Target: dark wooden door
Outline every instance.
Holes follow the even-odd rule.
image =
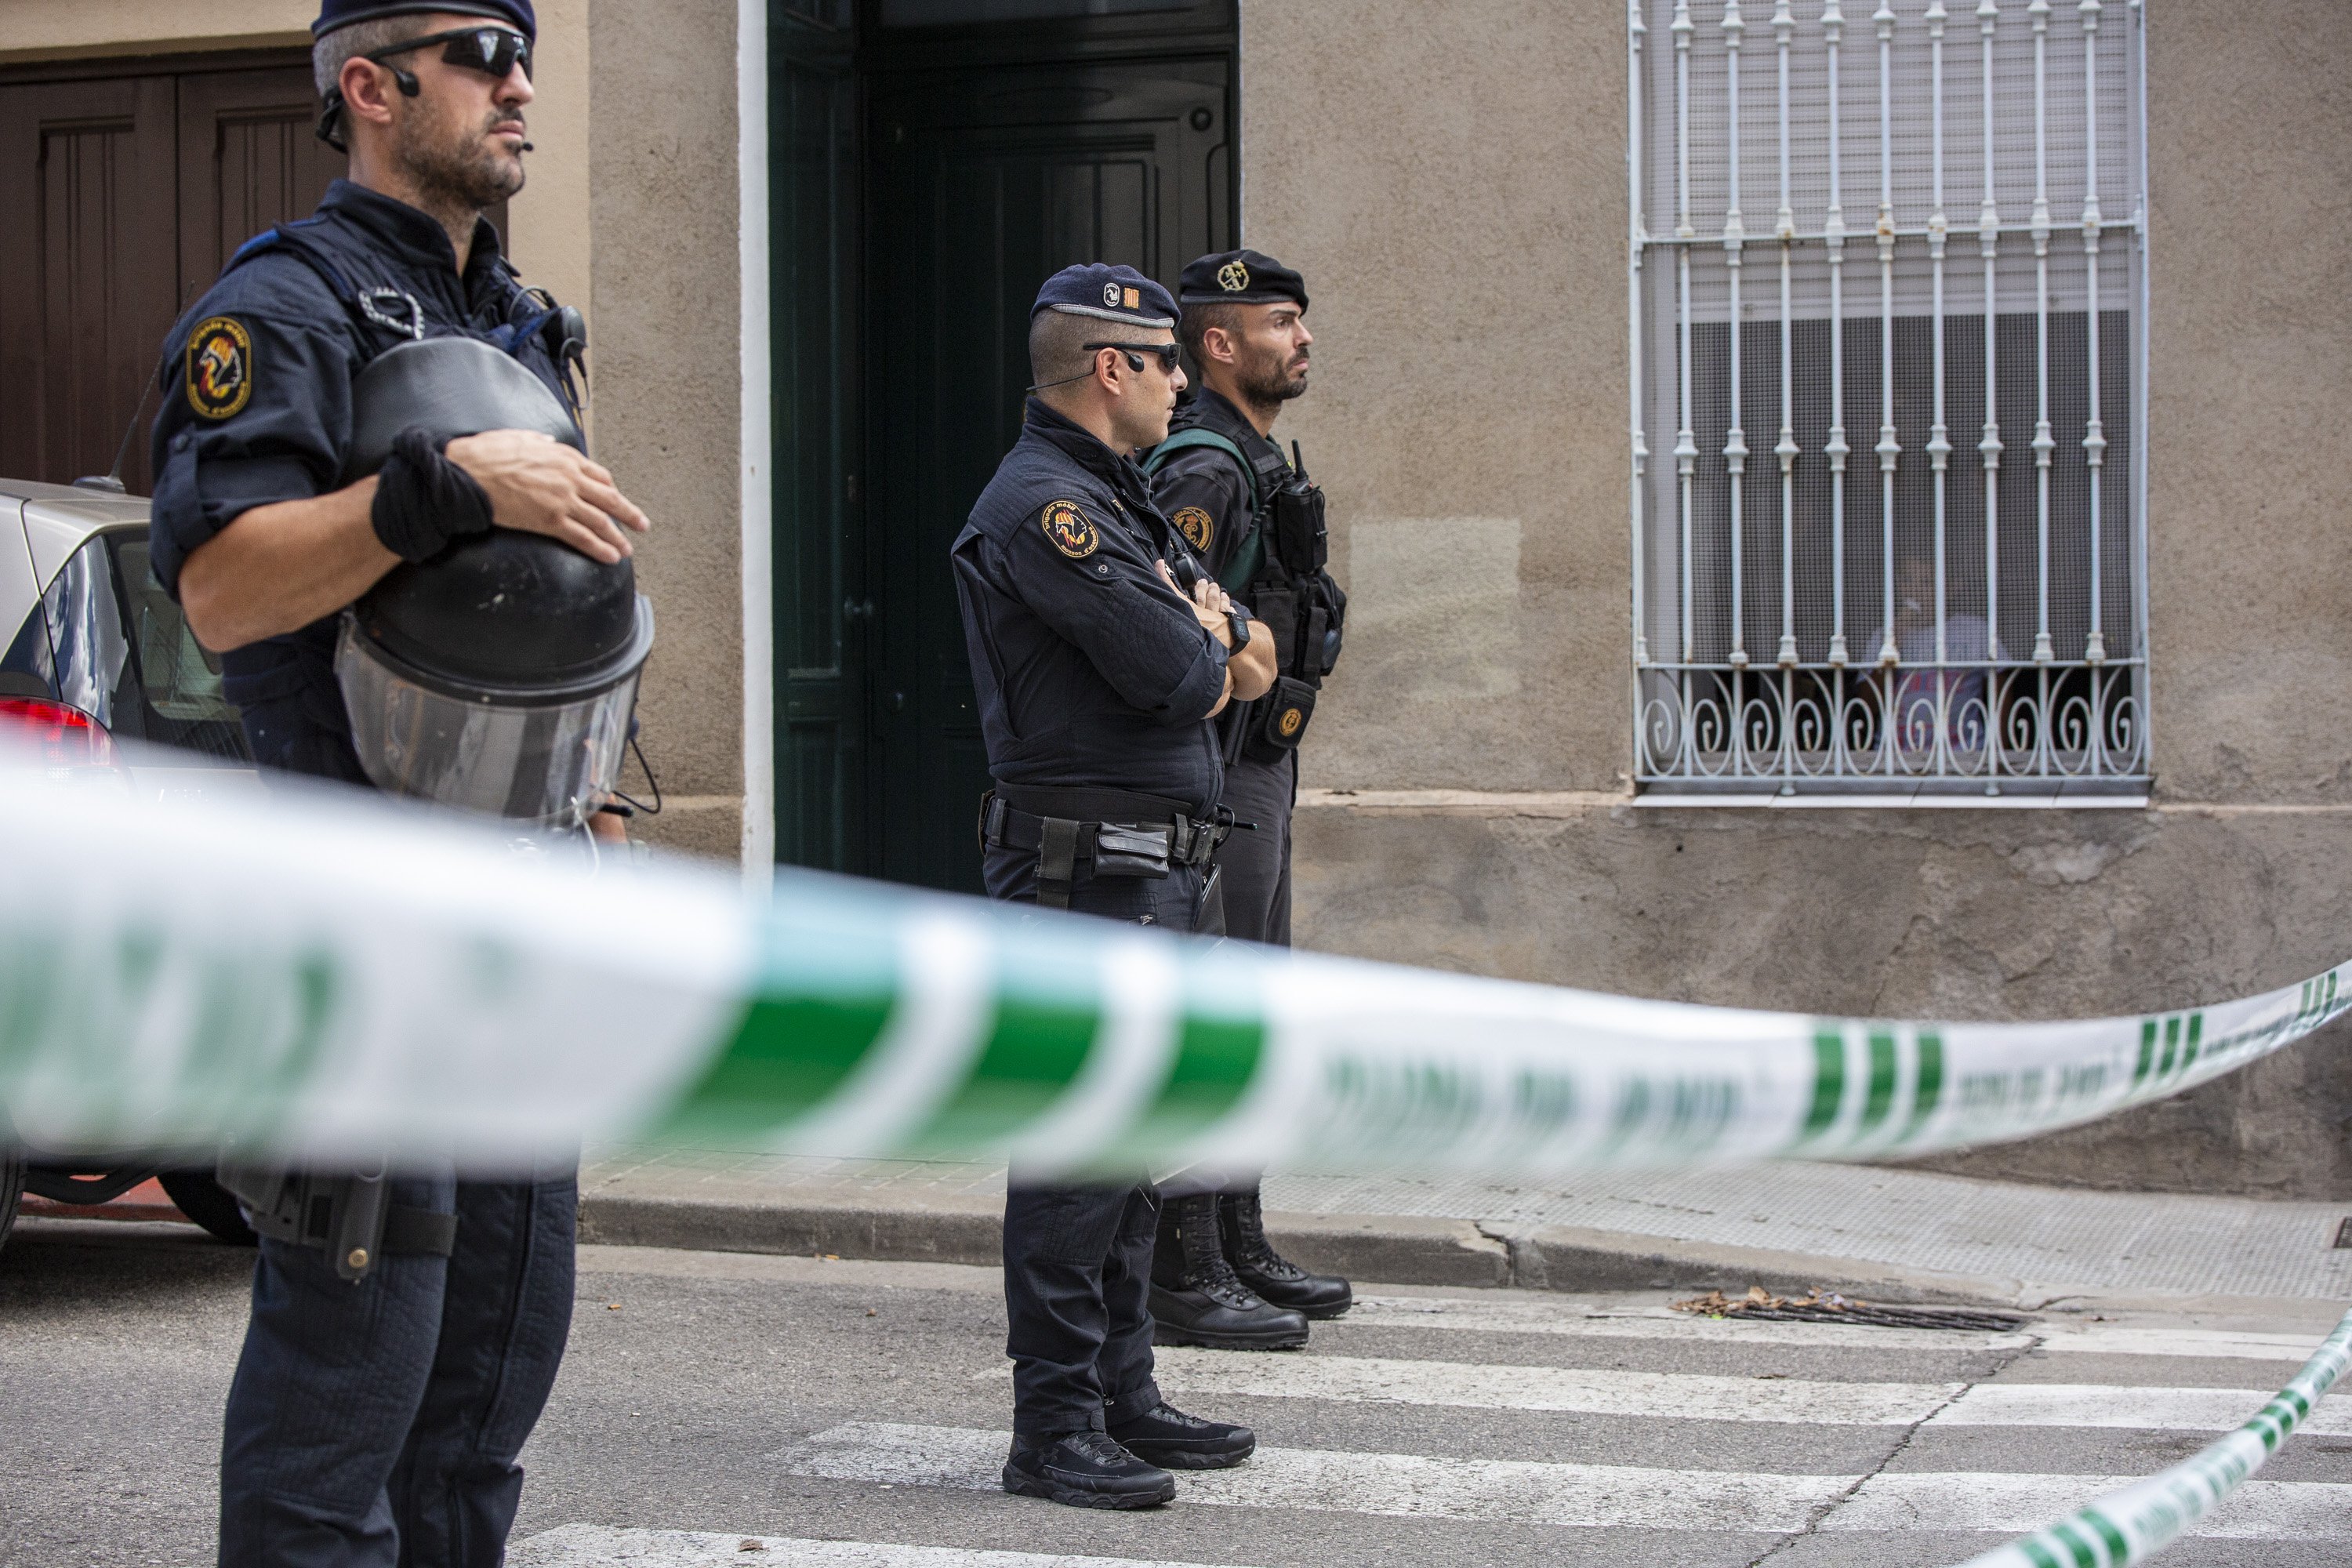
[[[318,111],[309,70],[304,68],[213,72],[185,76],[178,79],[178,145],[179,264],[183,292],[192,299],[214,279],[241,243],[270,226],[310,213],[332,180],[343,172],[345,157],[317,139],[313,128]]]
[[[174,232],[174,83],[166,77],[95,82],[47,82],[0,87],[0,213],[6,214],[12,233],[0,247],[0,474],[62,483],[109,471],[155,364],[159,342],[174,315],[178,275]],[[134,453],[125,477],[145,474],[144,453]]]
[[[144,419],[124,447],[135,410],[152,416],[152,387],[162,342],[183,307],[213,280],[233,249],[254,232],[311,210],[343,161],[310,135],[315,110],[307,65],[207,69],[177,63],[102,76],[0,82],[0,212],[8,215],[13,232],[0,249],[0,476],[59,483],[109,472],[122,451],[122,479],[135,494],[149,489]]]
[[[867,342],[866,559],[871,598],[872,868],[890,879],[973,892],[981,889],[973,820],[989,776],[947,551],[1023,421],[1029,308],[1042,279],[1066,264],[1097,260],[1130,265],[1172,286],[1185,260],[1232,243],[1231,195],[1225,185],[1229,64],[1220,58],[918,71],[873,79],[866,118],[869,160],[866,325]]]

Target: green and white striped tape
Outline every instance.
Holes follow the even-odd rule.
[[[2181,1535],[2242,1485],[2284,1442],[2352,1363],[2352,1314],[2347,1314],[2296,1375],[2247,1423],[2181,1463],[2095,1502],[2063,1521],[1967,1561],[1960,1568],[2118,1568],[2145,1560]]]
[[[2033,1134],[2172,1094],[2269,1053],[2352,1007],[2344,971],[2243,1001],[2147,1017],[2010,1025],[1863,1022],[1662,1003],[1173,937],[1135,928],[800,873],[782,877],[772,908],[748,912],[730,880],[680,869],[594,878],[438,818],[373,800],[299,793],[248,804],[133,805],[0,775],[0,1110],[39,1144],[241,1146],[289,1153],[386,1152],[503,1163],[606,1137],[832,1155],[1014,1157],[1044,1170],[1165,1168],[1200,1159],[1540,1178],[1580,1170],[1916,1153]]]

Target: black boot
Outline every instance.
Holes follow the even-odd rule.
[[[1139,1459],[1169,1468],[1204,1469],[1229,1468],[1243,1463],[1255,1451],[1255,1433],[1246,1426],[1209,1421],[1182,1413],[1163,1402],[1148,1413],[1109,1426],[1108,1434]]]
[[[1173,1500],[1175,1479],[1164,1470],[1144,1461],[1103,1432],[1083,1430],[1030,1443],[1016,1436],[1002,1476],[1003,1488],[1009,1493],[1044,1498],[1067,1506],[1122,1510],[1158,1506]]]
[[[1250,1350],[1290,1349],[1303,1346],[1307,1341],[1307,1321],[1302,1314],[1268,1304],[1240,1283],[1219,1245],[1216,1194],[1204,1194],[1163,1202],[1153,1258],[1150,1302],[1156,1344]]]
[[[1219,1194],[1219,1217],[1223,1250],[1239,1281],[1257,1296],[1274,1306],[1291,1309],[1312,1320],[1333,1319],[1346,1312],[1352,1304],[1352,1290],[1346,1279],[1311,1274],[1273,1251],[1264,1227],[1261,1189],[1254,1186],[1245,1192]]]

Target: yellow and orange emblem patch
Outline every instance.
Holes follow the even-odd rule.
[[[1099,535],[1093,521],[1074,500],[1057,500],[1046,504],[1041,515],[1041,523],[1046,537],[1062,553],[1074,559],[1082,559],[1093,553],[1099,546]]]
[[[197,326],[187,342],[185,386],[189,405],[198,415],[213,420],[226,420],[246,408],[253,390],[252,337],[243,324],[229,316],[209,318]]]

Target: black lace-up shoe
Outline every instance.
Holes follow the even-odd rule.
[[[1206,1194],[1165,1202],[1155,1247],[1150,1300],[1156,1344],[1247,1350],[1294,1349],[1307,1342],[1307,1322],[1303,1314],[1269,1304],[1242,1284],[1223,1255],[1218,1237],[1217,1194]]]
[[[1274,1306],[1295,1310],[1312,1320],[1335,1319],[1347,1311],[1352,1304],[1352,1287],[1342,1278],[1312,1274],[1274,1252],[1265,1231],[1261,1192],[1255,1187],[1246,1193],[1220,1195],[1219,1224],[1223,1251],[1238,1280],[1255,1295]]]
[[[1206,1420],[1183,1413],[1162,1402],[1150,1411],[1109,1426],[1110,1436],[1139,1459],[1172,1469],[1206,1469],[1228,1468],[1241,1464],[1255,1451],[1255,1433],[1246,1426]]]
[[[1008,1493],[1044,1498],[1066,1506],[1117,1510],[1140,1509],[1166,1504],[1175,1497],[1175,1480],[1167,1471],[1143,1460],[1105,1433],[1084,1429],[1030,1444],[1016,1436],[1003,1472],[1003,1487]]]

